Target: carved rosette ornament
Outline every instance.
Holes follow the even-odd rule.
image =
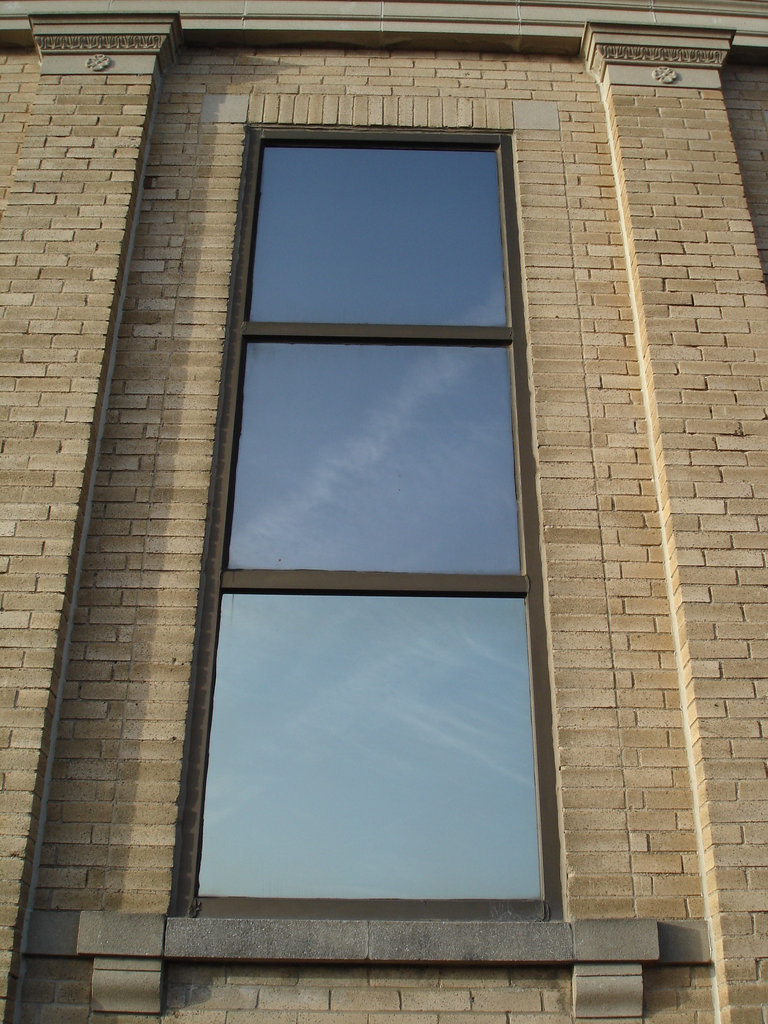
[[[112,58],[105,54],[100,53],[89,56],[86,60],[86,67],[90,70],[96,72],[107,70],[113,63]]]
[[[679,72],[673,68],[668,66],[661,66],[653,69],[652,73],[652,78],[659,83],[668,85],[674,83],[679,77]]]

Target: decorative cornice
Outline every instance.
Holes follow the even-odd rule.
[[[244,47],[298,43],[306,45],[363,45],[375,48],[400,49],[429,47],[577,55],[586,23],[610,22],[629,27],[639,25],[650,31],[666,25],[672,33],[687,34],[717,26],[734,34],[733,54],[764,63],[768,52],[768,0],[589,0],[522,0],[516,4],[505,0],[423,0],[419,4],[408,0],[324,0],[312,3],[301,0],[171,0],[16,0],[0,5],[0,46],[30,46],[33,42],[31,23],[49,19],[53,12],[87,9],[91,27],[86,32],[121,32],[125,22],[178,15],[184,40],[188,45]],[[140,25],[135,31],[155,31]]]
[[[117,34],[105,33],[71,34],[55,33],[38,33],[35,37],[41,55],[83,53],[158,53],[167,36],[156,33],[152,34],[124,33]]]
[[[598,43],[595,47],[603,60],[611,63],[632,64],[700,66],[720,68],[728,56],[728,48],[707,48],[675,46]]]

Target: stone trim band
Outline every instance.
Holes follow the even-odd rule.
[[[110,33],[68,34],[60,33],[37,33],[35,39],[42,55],[96,52],[157,53],[168,36],[157,33],[151,34],[125,33],[116,34]]]
[[[720,68],[725,61],[729,51],[725,48],[700,48],[673,46],[597,43],[596,49],[603,60],[616,63],[665,65],[674,64],[679,65]]]

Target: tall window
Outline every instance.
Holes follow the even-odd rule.
[[[198,887],[203,905],[223,898],[394,901],[542,901],[542,878],[529,649],[529,574],[520,505],[519,438],[515,415],[508,263],[499,141],[293,137],[274,134],[258,140],[257,195],[244,230],[250,242],[236,302],[233,382],[238,393],[225,444],[226,521],[213,554],[219,569],[212,589],[217,631],[210,645],[212,689]]]

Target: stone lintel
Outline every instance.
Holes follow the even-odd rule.
[[[669,28],[591,23],[586,26],[582,43],[582,55],[588,69],[594,73],[601,84],[655,87],[720,88],[719,71],[729,54],[733,37],[733,32],[693,28]]]
[[[575,1018],[593,1020],[642,1020],[643,1006],[643,983],[642,966],[638,964],[604,964],[575,964],[573,975],[573,1010]]]
[[[35,15],[30,19],[35,43],[41,58],[41,74],[151,74],[158,63],[161,72],[175,61],[181,42],[181,31],[178,17],[174,15],[153,15],[103,18],[80,14],[67,15]]]

